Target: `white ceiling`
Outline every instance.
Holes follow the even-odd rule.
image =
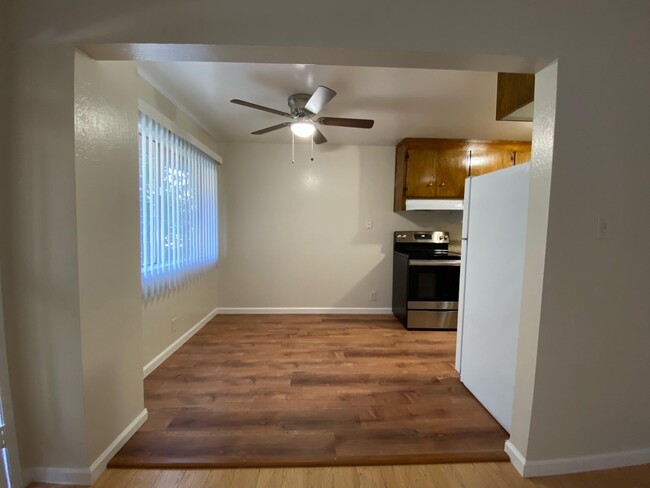
[[[507,122],[495,120],[496,90],[496,73],[418,69],[241,63],[165,62],[140,62],[139,72],[170,99],[186,111],[219,142],[250,142],[289,143],[292,136],[288,128],[255,137],[250,132],[286,121],[283,117],[231,104],[229,100],[237,98],[288,112],[287,97],[294,93],[312,93],[320,83],[339,93],[320,114],[324,116],[367,118],[376,120],[372,130],[350,128],[320,127],[331,144],[375,145],[394,145],[404,137],[462,138],[530,140],[532,128],[531,122]]]

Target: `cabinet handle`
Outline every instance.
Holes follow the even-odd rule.
[[[429,182],[427,185],[427,187],[431,187],[435,184],[433,182]]]
[[[446,186],[445,185],[445,183],[443,182],[439,185],[442,187]]]

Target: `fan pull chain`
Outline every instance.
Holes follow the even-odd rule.
[[[314,136],[312,133],[311,142],[311,158],[310,158],[313,163],[314,159]]]
[[[295,135],[292,131],[292,159],[291,161],[293,165],[295,162]]]

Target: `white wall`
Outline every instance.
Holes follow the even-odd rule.
[[[10,71],[12,85],[10,133],[5,175],[0,180],[3,186],[5,223],[1,237],[3,294],[8,358],[20,455],[23,468],[46,466],[78,467],[86,464],[86,451],[79,300],[75,190],[74,111],[74,50],[61,47],[55,53],[37,55],[40,63],[28,55],[30,51],[14,52]],[[58,84],[66,87],[64,92],[52,88]],[[43,76],[42,67],[50,74]],[[24,90],[14,91],[19,84]]]
[[[141,329],[139,218],[139,181],[137,139],[137,78],[135,62],[98,62],[78,52],[75,58],[76,200],[79,287],[86,445],[86,460],[81,466],[89,466],[144,409],[142,376],[138,370],[142,360],[142,336],[136,332]]]
[[[84,457],[83,442],[85,432],[65,423],[78,417],[82,402],[81,373],[79,312],[74,177],[73,77],[75,45],[98,43],[186,43],[180,48],[160,50],[150,46],[122,50],[122,55],[183,60],[211,53],[205,45],[250,46],[248,59],[309,63],[321,55],[341,65],[357,54],[356,63],[417,66],[423,55],[436,68],[515,70],[558,58],[556,121],[551,145],[534,140],[533,171],[545,171],[553,159],[549,204],[532,205],[540,215],[548,214],[547,240],[526,244],[544,252],[544,268],[527,277],[522,313],[539,302],[535,284],[544,280],[539,322],[526,324],[539,338],[538,349],[523,351],[537,358],[527,443],[516,446],[527,459],[540,461],[650,449],[650,390],[646,388],[650,357],[646,352],[650,331],[647,326],[650,262],[646,249],[650,234],[649,164],[644,164],[645,144],[650,127],[647,109],[650,105],[649,2],[641,0],[622,3],[609,0],[551,0],[430,2],[377,0],[371,10],[366,3],[332,0],[324,10],[312,2],[216,2],[212,0],[153,2],[87,2],[71,5],[60,0],[13,1],[15,56],[12,66],[12,137],[9,149],[7,231],[2,250],[5,315],[14,390],[19,430],[28,461],[66,467]],[[598,213],[608,217],[610,233],[602,242],[594,236]],[[320,20],[298,29],[295,19],[310,17],[317,8]],[[548,185],[533,179],[532,194]],[[542,90],[556,81],[546,79]]]
[[[225,212],[227,216],[226,241],[222,254],[219,301],[220,308],[273,308],[296,307],[339,308],[391,308],[393,231],[429,228],[449,231],[452,239],[460,239],[461,212],[416,212],[404,217],[393,212],[395,147],[324,145],[315,149],[315,162],[309,161],[309,145],[296,145],[296,163],[291,165],[291,146],[287,144],[223,144],[225,193]],[[377,302],[370,301],[370,291],[377,291]],[[368,218],[373,220],[373,229],[365,229]]]
[[[157,298],[142,305],[143,352],[142,366],[149,364],[176,340],[214,310],[217,306],[217,270],[218,265],[179,289]],[[138,97],[182,129],[190,134],[219,155],[219,147],[211,136],[184,112],[172,103],[147,81],[138,77]],[[219,178],[223,175],[220,164],[217,169]],[[172,319],[176,319],[173,332],[171,325]]]
[[[515,395],[513,411],[517,413],[513,418],[512,434],[510,442],[523,453],[527,451],[530,431],[537,356],[529,351],[537,351],[542,298],[543,280],[537,278],[544,275],[544,261],[548,222],[548,203],[550,196],[550,190],[555,120],[557,64],[554,63],[536,75],[535,106],[534,118],[537,122],[534,126],[534,170],[531,174],[530,203],[528,211],[527,247],[525,257],[524,288],[529,291],[525,301],[528,306],[522,308],[518,346]]]
[[[606,43],[595,57],[584,55],[558,64],[555,135],[553,147],[553,168],[550,185],[550,203],[534,396],[528,458],[540,460],[636,450],[628,458],[650,462],[650,356],[648,352],[650,345],[650,256],[647,251],[650,234],[650,167],[648,156],[640,153],[650,132],[650,122],[644,109],[650,106],[650,57],[633,55],[637,42],[650,46],[650,2],[645,2],[643,12],[636,12],[627,5],[616,24],[627,27],[620,44]],[[598,237],[598,216],[607,220],[608,228],[605,238]],[[598,76],[579,89],[575,85],[594,69]],[[635,72],[618,89],[620,74],[629,69]],[[640,21],[646,27],[636,31]]]

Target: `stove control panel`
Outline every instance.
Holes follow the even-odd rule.
[[[395,242],[414,243],[424,243],[447,244],[449,243],[449,233],[444,231],[399,231],[395,233]]]

